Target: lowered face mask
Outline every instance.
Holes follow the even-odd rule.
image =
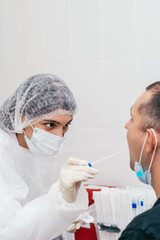
[[[31,127],[33,128],[33,133],[31,139],[30,139],[27,137],[25,132],[24,131],[24,136],[26,143],[28,147],[31,152],[38,155],[49,156],[53,156],[57,153],[58,153],[61,148],[64,141],[65,137],[60,137],[35,127],[36,128]]]
[[[155,129],[151,129],[153,132],[155,139],[155,143],[156,141],[155,145],[151,160],[148,170],[144,171],[144,170],[141,164],[142,158],[142,156],[144,148],[148,135],[148,132],[146,135],[142,148],[140,155],[140,157],[139,162],[135,162],[134,171],[135,171],[137,176],[140,181],[146,184],[152,185],[151,184],[151,173],[150,171],[151,167],[154,157],[157,146],[157,139],[156,134],[154,130]]]

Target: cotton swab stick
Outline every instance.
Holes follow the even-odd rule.
[[[115,156],[127,150],[128,149],[124,149],[118,152],[105,157],[98,160],[93,163],[88,163],[88,166],[91,167],[100,162]]]

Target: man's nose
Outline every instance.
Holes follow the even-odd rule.
[[[125,123],[125,128],[128,129],[129,121],[127,121],[126,125]]]

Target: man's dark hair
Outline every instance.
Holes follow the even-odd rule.
[[[151,97],[150,100],[140,105],[139,110],[140,113],[143,117],[142,128],[145,132],[147,128],[153,128],[157,130],[158,131],[160,131],[160,81],[156,81],[158,82],[155,82],[146,87],[146,91],[151,91],[153,92]]]

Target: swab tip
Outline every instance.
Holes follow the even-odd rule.
[[[91,167],[92,167],[92,163],[88,163],[88,166]]]

